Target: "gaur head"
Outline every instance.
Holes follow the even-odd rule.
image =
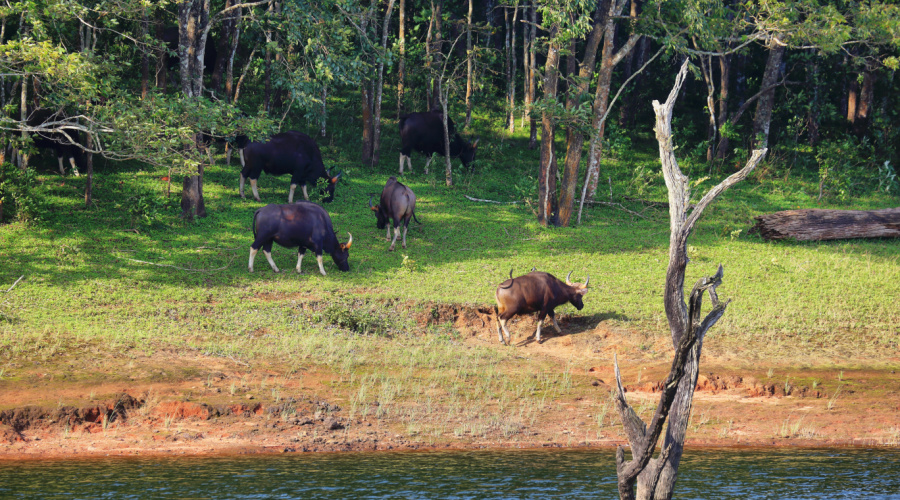
[[[370,195],[369,208],[375,213],[377,220],[376,224],[378,229],[385,229],[389,219],[382,209],[380,205],[373,205],[372,200],[373,195]]]
[[[349,271],[350,267],[348,262],[349,254],[349,249],[352,243],[352,234],[348,232],[349,239],[347,243],[339,243],[339,248],[337,249],[331,254],[334,262],[340,271]]]
[[[572,272],[571,270],[567,276],[565,281],[568,286],[576,288],[573,296],[570,300],[570,302],[578,311],[582,310],[584,306],[583,301],[583,296],[587,293],[587,289],[589,281],[589,275],[584,284],[571,283],[570,279]]]
[[[459,157],[466,168],[475,160],[479,139],[477,139],[471,144],[462,139],[457,136],[457,140],[460,145]]]
[[[320,190],[320,194],[327,194],[327,196],[321,200],[325,203],[329,203],[333,201],[336,185],[338,181],[343,174],[343,172],[339,173],[333,176],[327,170],[325,174],[328,174],[327,181],[327,186]]]

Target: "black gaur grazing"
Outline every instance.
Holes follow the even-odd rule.
[[[396,240],[400,232],[399,226],[402,222],[403,228],[402,248],[406,249],[406,236],[410,219],[415,218],[415,207],[416,197],[411,189],[398,181],[393,175],[388,180],[384,188],[378,205],[373,206],[371,196],[369,202],[370,209],[375,212],[377,219],[377,229],[387,229],[386,238],[390,238],[390,227],[386,224],[393,220],[394,236],[388,251],[394,251]]]
[[[554,309],[567,302],[571,303],[578,311],[584,307],[583,297],[587,292],[589,277],[584,284],[574,284],[569,281],[572,271],[567,277],[565,283],[548,273],[535,271],[519,277],[513,278],[511,269],[509,279],[503,282],[496,290],[495,297],[497,305],[498,323],[498,335],[500,342],[508,345],[510,341],[510,334],[505,324],[515,315],[539,312],[538,321],[535,337],[537,342],[541,343],[541,325],[546,316],[550,316],[557,333],[562,333],[555,318]]]
[[[240,196],[244,197],[244,180],[249,177],[254,197],[257,201],[261,201],[257,189],[257,180],[262,172],[276,176],[291,174],[291,182],[288,203],[292,203],[294,192],[298,184],[302,186],[304,199],[308,200],[307,184],[314,186],[319,178],[328,179],[327,196],[323,201],[330,202],[334,199],[335,186],[340,175],[332,177],[325,168],[319,148],[314,140],[303,132],[289,131],[274,135],[266,142],[252,142],[242,149],[242,160],[244,164],[240,178]]]
[[[330,254],[340,271],[349,271],[348,257],[353,237],[349,232],[349,241],[345,244],[340,243],[336,237],[329,214],[320,206],[314,203],[301,201],[293,204],[271,204],[257,210],[253,217],[253,232],[255,239],[251,246],[248,269],[252,273],[254,260],[258,250],[262,248],[267,259],[274,272],[280,272],[270,255],[273,242],[285,248],[298,247],[297,273],[301,273],[301,262],[307,249],[311,249],[315,253],[320,273],[326,275],[323,265],[322,256],[323,252]]]
[[[68,159],[75,177],[80,175],[79,166],[84,166],[84,154],[80,144],[76,144],[80,140],[78,131],[69,130],[65,133],[59,132],[37,132],[31,135],[35,147],[40,148],[53,149],[58,161],[59,170],[61,175],[65,175],[64,159]],[[30,113],[26,121],[28,126],[37,127],[47,124],[48,128],[54,126],[49,123],[67,120],[66,114],[48,109],[36,109]]]
[[[406,114],[400,116],[399,121],[401,144],[400,167],[399,173],[403,174],[405,159],[409,167],[409,172],[413,171],[410,158],[411,152],[414,150],[426,155],[428,159],[424,170],[426,174],[434,153],[446,156],[443,128],[443,113],[439,111],[430,111]],[[450,156],[454,158],[459,157],[467,169],[474,159],[477,149],[478,139],[471,145],[456,133],[452,120],[448,116],[448,129],[450,140]]]

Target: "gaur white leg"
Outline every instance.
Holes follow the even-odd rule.
[[[263,250],[266,257],[271,267],[275,273],[279,273],[280,272],[273,260],[270,252]]]
[[[387,225],[386,228],[386,240],[390,240],[390,232],[391,228],[390,225]]]
[[[76,177],[80,177],[80,173],[77,167],[77,163],[73,157],[70,157],[69,160],[73,172]]]
[[[433,159],[433,155],[428,158],[428,159],[425,166],[424,173],[427,175],[429,171],[429,166]]]
[[[302,192],[305,200],[308,201],[309,201],[308,193],[307,192],[307,188],[306,184],[303,184],[301,187]]]
[[[509,345],[511,341],[511,335],[506,326],[508,320],[502,319],[499,320],[498,335],[500,342],[506,345]],[[507,339],[504,339],[503,335],[505,333]]]
[[[411,173],[413,173],[413,169],[411,164],[411,160],[409,156],[406,156],[407,165],[410,172]]]
[[[541,342],[541,332],[542,320],[539,320],[535,334],[536,342],[540,344]]]
[[[239,155],[242,167],[246,166],[245,165],[245,160],[244,156],[243,149],[239,149]]]
[[[261,200],[258,193],[257,186],[257,180],[251,178],[250,181],[251,186],[254,197],[257,201],[261,201]]]
[[[400,157],[399,170],[399,174],[401,174],[402,176],[404,169],[404,160],[405,156],[401,153]]]
[[[326,273],[323,266],[323,260],[322,255],[317,255],[316,257],[319,269],[321,274],[325,277]]]
[[[253,266],[256,254],[257,254],[258,250],[251,247],[248,266],[249,272],[253,272]]]
[[[241,172],[240,176],[239,187],[239,193],[241,198],[245,198],[244,191],[245,182],[245,178],[243,174]]]
[[[293,198],[295,190],[297,186],[296,184],[292,184],[291,183],[289,192],[288,203],[293,203]]]
[[[557,332],[557,333],[561,333],[561,330],[559,326],[555,317],[554,315],[551,319],[554,327]]]
[[[403,231],[402,246],[405,250],[407,246],[406,243],[406,238],[408,227],[406,226],[404,226]]]
[[[302,274],[301,265],[305,252],[298,252],[298,262],[297,260],[296,270],[297,274]]]
[[[59,169],[61,175],[65,175],[63,159],[60,155],[56,158],[58,159]]]
[[[400,233],[399,227],[397,226],[395,227],[394,228],[394,236],[391,242],[391,244],[389,248],[389,251],[393,251],[395,248],[395,244],[396,240]],[[405,244],[404,247],[405,249]]]

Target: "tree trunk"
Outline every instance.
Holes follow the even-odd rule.
[[[84,195],[85,207],[89,207],[92,203],[93,175],[94,174],[93,155],[91,151],[93,148],[93,136],[89,131],[85,136],[85,143],[86,149],[85,153],[86,157],[85,192]]]
[[[264,108],[267,112],[271,110],[271,68],[272,56],[270,46],[272,39],[272,31],[269,26],[268,17],[264,23],[265,27],[264,31],[266,44],[265,48],[264,85]],[[274,2],[269,3],[268,11],[270,14],[274,12]]]
[[[405,89],[405,67],[406,45],[405,22],[405,4],[406,0],[400,0],[399,7],[399,50],[398,73],[397,96],[397,113],[398,117],[403,114],[404,108],[403,101]],[[471,0],[470,1],[470,11],[471,9]]]
[[[434,17],[434,30],[433,34],[434,40],[434,46],[432,49],[432,55],[434,59],[433,63],[436,70],[439,70],[442,66],[443,53],[442,52],[443,47],[442,34],[442,12],[443,0],[438,0],[434,5],[435,10]],[[433,98],[439,99],[431,104],[434,106],[441,104],[441,77],[437,76],[432,79],[433,86],[432,93]]]
[[[474,89],[473,80],[473,62],[472,24],[473,0],[468,0],[468,9],[466,29],[467,78],[465,102],[466,110],[466,115],[465,126],[467,127],[471,124],[472,104],[472,98]]]
[[[668,499],[672,497],[692,404],[693,393],[699,371],[699,361],[705,334],[723,315],[728,304],[719,302],[715,288],[722,282],[723,270],[721,264],[716,275],[699,280],[691,292],[689,306],[684,301],[684,281],[686,268],[688,239],[695,224],[705,209],[724,191],[747,176],[764,156],[765,150],[754,151],[745,167],[709,191],[691,208],[690,179],[682,173],[675,157],[671,132],[671,122],[674,103],[687,73],[688,65],[686,60],[680,70],[673,88],[664,104],[653,102],[656,119],[655,129],[669,200],[670,229],[669,264],[667,269],[664,296],[664,306],[675,350],[672,369],[664,382],[659,404],[648,427],[627,403],[616,363],[617,394],[616,403],[631,449],[632,460],[626,462],[624,447],[619,445],[616,455],[619,497],[625,499]],[[668,424],[659,458],[651,458],[667,418]],[[703,293],[708,291],[713,307],[704,318],[701,312]]]
[[[506,90],[506,124],[508,124],[511,115],[510,100],[511,59],[510,55],[511,51],[510,40],[510,24],[509,7],[507,6],[503,6],[505,34],[504,47],[504,60],[505,64],[504,68],[505,72]]]
[[[720,128],[725,124],[728,116],[728,106],[730,87],[731,55],[720,55],[718,60],[720,71],[720,79],[719,88],[720,96],[718,102],[718,114],[717,123]],[[729,143],[729,139],[723,135],[720,130],[718,134],[719,141],[716,147],[716,159],[724,159],[728,151]]]
[[[644,81],[643,74],[639,73],[632,80],[632,90],[625,97],[622,104],[622,110],[620,122],[623,127],[629,127],[633,125],[638,106],[644,102],[640,97],[639,90]],[[641,37],[634,51],[634,57],[632,63],[632,68],[639,68],[643,66],[649,57],[650,41],[649,37]],[[627,73],[630,77],[635,73],[633,71]]]
[[[27,108],[29,76],[26,75],[22,77],[22,82],[20,92],[20,119],[23,124],[27,123],[28,113]],[[24,153],[20,148],[17,154],[17,159],[19,167],[23,171],[27,169],[29,161],[29,155]],[[21,137],[23,142],[27,140],[28,136],[27,132],[23,130],[21,133]]]
[[[873,63],[868,63],[864,69],[862,85],[858,100],[855,118],[853,122],[853,132],[858,136],[864,136],[867,131],[870,119],[870,114],[873,107],[874,97],[874,88],[877,77]]]
[[[181,217],[187,220],[193,220],[197,217],[206,217],[206,213],[202,187],[203,179],[203,170],[202,165],[198,167],[198,175],[188,176],[184,178],[181,204],[182,212]]]
[[[444,155],[445,161],[445,182],[448,187],[453,185],[452,176],[452,166],[451,155],[449,154],[450,148],[448,116],[448,107],[447,105],[448,95],[442,93],[438,95],[442,111],[443,134],[445,150],[448,154]]]
[[[180,67],[182,91],[187,98],[198,98],[202,96],[203,88],[204,56],[206,39],[209,31],[209,18],[210,0],[190,0],[178,5],[179,25],[179,54],[181,58]],[[186,176],[184,180],[181,203],[182,211],[182,217],[192,221],[196,217],[205,217],[206,213],[202,187],[204,170],[202,160],[197,167],[197,175]],[[199,147],[196,139],[194,147]]]
[[[817,60],[813,59],[808,62],[807,75],[807,88],[810,89],[811,97],[807,118],[808,126],[808,144],[813,147],[818,143],[819,135],[819,109],[820,103],[819,68]]]
[[[515,33],[516,33],[515,27],[517,22],[518,8],[518,2],[514,2],[513,11],[510,33],[511,38],[509,55],[511,59],[508,96],[508,106],[509,110],[508,121],[508,131],[510,134],[514,133],[515,127],[515,93],[516,67],[517,62],[515,49],[516,41]]]
[[[772,115],[775,96],[775,85],[779,77],[782,58],[786,48],[775,39],[769,46],[769,55],[761,85],[762,89],[772,88],[764,92],[758,100],[753,125],[753,137],[751,143],[753,148],[766,148],[768,143]]]
[[[860,238],[900,237],[900,208],[894,208],[870,211],[836,210],[805,209],[783,211],[754,217],[757,222],[750,230],[751,233],[757,233],[766,240],[792,239],[799,241],[812,241]]]
[[[593,107],[592,129],[594,132],[590,143],[587,172],[581,200],[590,201],[594,199],[599,179],[599,173],[602,156],[602,145],[605,133],[605,125],[608,114],[608,105],[614,67],[634,48],[640,36],[633,33],[618,51],[614,51],[614,44],[616,29],[615,18],[620,16],[626,0],[612,0],[610,4],[610,9],[605,21],[604,37],[601,62]]]
[[[537,9],[536,0],[532,0],[530,25],[529,42],[530,57],[529,58],[529,71],[527,77],[529,81],[528,100],[528,112],[530,116],[530,124],[529,149],[534,149],[537,145],[537,119],[531,114],[536,95],[536,82],[537,54],[534,46],[536,38],[537,22]]]
[[[429,22],[425,43],[425,66],[426,82],[425,86],[426,92],[426,103],[428,110],[434,109],[434,101],[432,92],[432,88],[430,80],[434,77],[432,69],[433,51],[433,38],[435,18],[435,8],[433,0],[431,3],[431,16]]]
[[[149,53],[147,49],[141,49],[141,98],[146,99],[149,92],[149,82],[150,74]],[[146,41],[149,34],[149,15],[146,7],[143,7],[141,11],[140,32],[142,41]]]
[[[716,141],[718,134],[718,128],[716,116],[716,110],[714,98],[715,94],[715,87],[713,71],[712,56],[699,55],[702,76],[707,88],[706,105],[709,117],[707,128],[707,145],[706,160],[709,165],[709,171],[712,172],[712,162],[715,157],[715,151]],[[700,50],[698,43],[693,39],[694,46],[698,50]]]
[[[362,126],[362,163],[372,166],[373,154],[373,132],[374,134],[372,106],[373,100],[371,93],[371,80],[362,80],[361,85]]]
[[[566,157],[560,193],[559,224],[564,227],[569,227],[573,208],[578,179],[578,171],[581,161],[584,144],[584,136],[578,127],[570,126],[567,133]],[[574,86],[570,88],[567,96],[566,109],[571,112],[588,89],[595,64],[596,55],[602,37],[605,18],[603,7],[605,2],[601,2],[594,13],[592,29],[588,37],[579,73]],[[571,54],[570,59],[575,61],[575,55]]]
[[[387,45],[390,25],[390,21],[394,4],[394,0],[388,0],[388,4],[383,23],[382,38],[382,54],[378,64],[378,73],[376,89],[376,93],[373,105],[374,110],[373,137],[372,165],[378,164],[379,160],[381,127],[381,108],[383,92],[384,74],[384,56],[387,52]]]
[[[237,21],[239,14],[237,9],[228,12],[222,20],[222,28],[221,33],[216,43],[217,55],[211,78],[211,89],[216,94],[220,94],[222,82],[231,58],[230,51],[238,21]],[[233,6],[239,0],[226,0],[225,5],[226,9]]]
[[[164,42],[161,49],[158,54],[156,76],[156,86],[165,95],[167,88],[169,59],[167,46]],[[155,23],[156,25],[156,40],[162,40],[164,28],[164,22],[162,18],[162,9],[157,14]],[[179,21],[180,19],[180,12],[179,14]]]
[[[234,89],[233,85],[234,65],[234,61],[239,44],[242,19],[242,8],[237,8],[234,13],[233,28],[230,34],[229,40],[230,44],[228,50],[228,58],[226,67],[225,88],[225,92],[226,100],[233,103]]]
[[[546,111],[542,113],[542,127],[539,178],[539,197],[538,220],[541,225],[556,224],[555,214],[557,206],[556,184],[557,162],[553,152],[553,146],[555,131],[554,117]],[[544,79],[544,94],[543,99],[547,102],[555,101],[557,97],[558,69],[559,61],[559,46],[555,39],[557,35],[557,26],[551,30]]]

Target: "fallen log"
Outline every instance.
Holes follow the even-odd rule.
[[[808,209],[782,211],[755,217],[757,223],[750,229],[749,233],[757,233],[766,240],[785,239],[792,239],[800,241],[810,241],[857,238],[900,237],[900,208],[867,211]]]

